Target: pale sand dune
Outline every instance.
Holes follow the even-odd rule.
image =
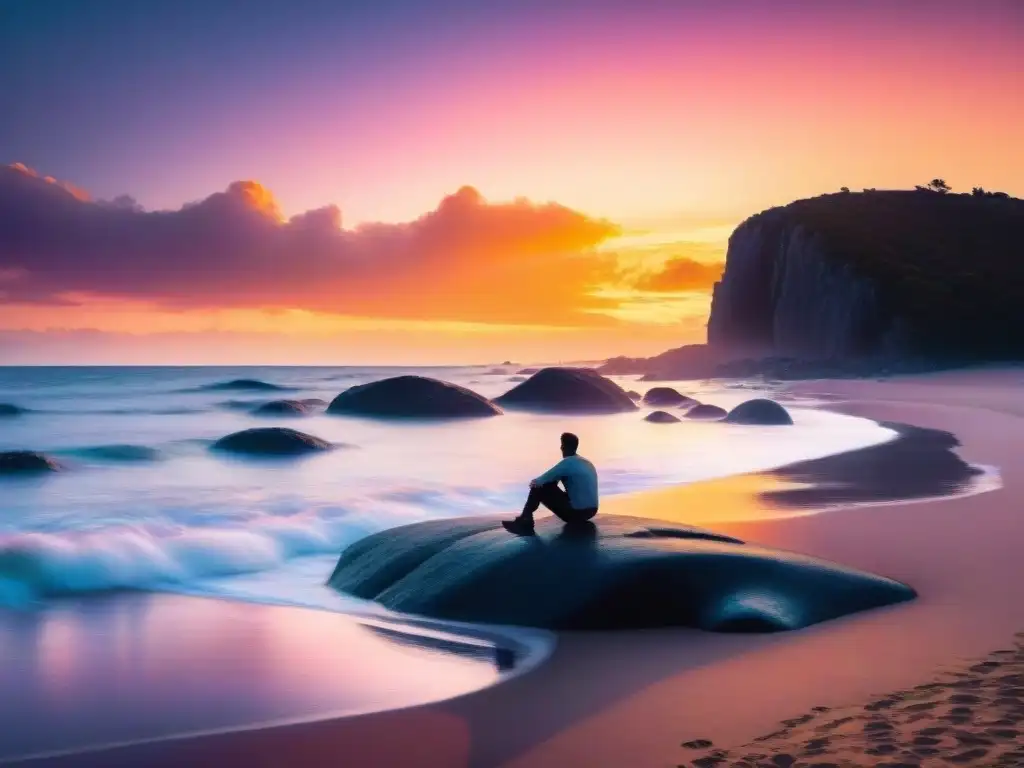
[[[864,507],[758,523],[735,523],[741,505],[758,505],[757,494],[780,481],[750,478],[647,494],[604,505],[605,509],[703,524],[760,543],[828,558],[905,581],[921,593],[915,601],[818,625],[798,632],[763,636],[723,636],[683,630],[562,635],[552,659],[538,670],[497,687],[425,707],[328,722],[211,737],[74,760],[73,765],[205,765],[228,761],[255,765],[580,766],[629,768],[685,765],[704,754],[681,745],[700,738],[728,751],[778,730],[778,723],[824,707],[862,712],[865,704],[934,680],[937,671],[1008,646],[1024,624],[1024,372],[955,373],[888,381],[827,381],[793,384],[795,393],[829,396],[829,406],[873,418],[949,430],[962,439],[961,455],[969,461],[1001,468],[1004,487],[994,492],[933,502]],[[918,732],[931,727],[1012,729],[1009,725],[984,725],[1012,719],[996,705],[996,687],[977,702],[958,704],[947,697],[942,705],[972,706],[972,711],[953,714],[957,722],[925,717],[908,725],[901,721],[892,728]],[[762,743],[766,754],[805,746],[810,733],[833,714],[819,711],[816,717]],[[885,764],[890,758],[867,755],[846,758],[848,766]],[[940,699],[943,688],[924,691]]]

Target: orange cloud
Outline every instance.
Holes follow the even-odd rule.
[[[146,212],[126,195],[112,202],[92,201],[21,166],[0,167],[0,273],[12,277],[4,281],[5,301],[20,304],[52,302],[79,303],[105,298],[152,302],[159,307],[181,309],[256,308],[300,309],[337,314],[472,322],[601,325],[615,321],[594,311],[615,306],[611,300],[597,296],[597,289],[615,275],[615,256],[594,250],[619,232],[618,226],[553,203],[537,204],[521,199],[506,203],[490,203],[470,186],[444,198],[436,209],[403,224],[366,224],[346,231],[338,207],[328,206],[284,219],[271,192],[253,180],[234,182],[225,190],[174,211]]]
[[[668,260],[660,271],[645,276],[636,283],[637,290],[666,293],[700,291],[709,291],[721,277],[724,270],[724,262],[707,263],[684,257]]]

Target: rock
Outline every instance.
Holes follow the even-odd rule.
[[[607,360],[598,370],[604,375],[641,375],[643,381],[661,381],[706,378],[714,376],[718,365],[736,356],[736,351],[713,348],[706,344],[692,344],[669,350],[652,358],[638,358],[618,357]]]
[[[514,383],[526,381],[526,377],[517,375],[509,377],[508,381]]]
[[[328,404],[325,400],[318,398],[306,398],[299,401],[303,404],[310,407],[326,406]]]
[[[756,546],[710,531],[661,521],[599,514],[594,525],[566,526],[552,516],[537,518],[537,537],[510,536],[493,515],[414,523],[373,534],[346,548],[328,582],[334,589],[378,602],[390,610],[442,619],[567,630],[588,630],[683,626],[723,632],[767,632],[799,628],[851,613],[914,598],[914,589],[895,581],[814,558]]]
[[[204,388],[211,390],[223,391],[282,391],[288,388],[255,379],[237,379],[228,381],[212,384]]]
[[[308,415],[311,411],[311,407],[302,401],[292,400],[278,400],[265,403],[253,410],[253,414],[259,416],[301,416]]]
[[[252,455],[275,456],[294,456],[332,449],[332,444],[319,438],[293,429],[277,427],[248,429],[228,435],[216,441],[212,446],[214,450]]]
[[[506,360],[500,365],[506,366],[510,366],[514,365],[514,363],[510,361]]]
[[[643,401],[646,405],[653,406],[673,406],[696,402],[694,399],[680,393],[676,390],[670,387],[653,387],[644,394]]]
[[[640,393],[633,390],[626,391],[626,393],[629,398],[635,402],[639,402],[642,398],[642,396]]]
[[[637,406],[619,386],[591,369],[552,367],[540,370],[524,382],[497,398],[495,402],[504,407],[535,411],[562,413],[613,413],[637,410]]]
[[[671,423],[677,423],[681,420],[674,415],[664,411],[659,410],[648,413],[643,419],[648,422],[662,424]]]
[[[501,410],[486,398],[466,388],[454,384],[420,376],[404,375],[355,386],[339,394],[326,409],[328,413],[384,418],[454,418],[487,417],[502,414]]]
[[[0,455],[0,475],[31,474],[57,471],[63,468],[57,461],[46,455],[35,451],[2,451]]]
[[[28,410],[15,405],[7,403],[0,403],[0,417],[12,417],[24,414]]]
[[[698,403],[698,404],[688,409],[684,415],[685,418],[699,420],[718,420],[723,419],[728,415],[725,409],[709,404]]]
[[[523,368],[519,370],[518,369],[517,374],[524,375],[528,376],[536,373],[541,369],[535,368]]]
[[[765,353],[823,360],[855,360],[862,357],[887,356],[896,359],[921,356],[935,360],[1019,360],[1024,348],[1024,310],[1017,287],[1022,273],[1018,253],[1024,237],[1024,200],[895,191],[823,195],[764,211],[743,222],[730,236],[724,275],[714,289],[707,331],[708,343],[715,347],[757,346]],[[983,231],[986,246],[977,246]]]
[[[793,425],[793,420],[784,407],[771,400],[765,399],[754,399],[745,402],[735,407],[726,415],[725,420],[730,423],[753,425]]]

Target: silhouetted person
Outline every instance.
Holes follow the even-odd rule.
[[[565,433],[561,435],[561,450],[563,459],[546,472],[530,482],[530,491],[521,515],[510,521],[503,521],[503,525],[508,531],[520,535],[528,535],[534,532],[534,514],[540,505],[544,505],[559,518],[569,524],[583,523],[591,519],[598,512],[598,480],[596,470],[591,462],[577,454],[579,439],[575,434]],[[564,490],[558,486],[559,482],[564,486]]]

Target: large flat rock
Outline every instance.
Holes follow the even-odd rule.
[[[640,518],[598,515],[594,523],[569,528],[553,517],[538,518],[536,537],[517,537],[506,532],[492,515],[417,523],[374,534],[345,549],[328,583],[333,587],[400,612],[453,620],[559,629],[614,629],[680,626],[727,632],[759,632],[795,629],[854,612],[912,599],[916,593],[908,586],[886,578],[798,554],[759,547],[701,529]]]

